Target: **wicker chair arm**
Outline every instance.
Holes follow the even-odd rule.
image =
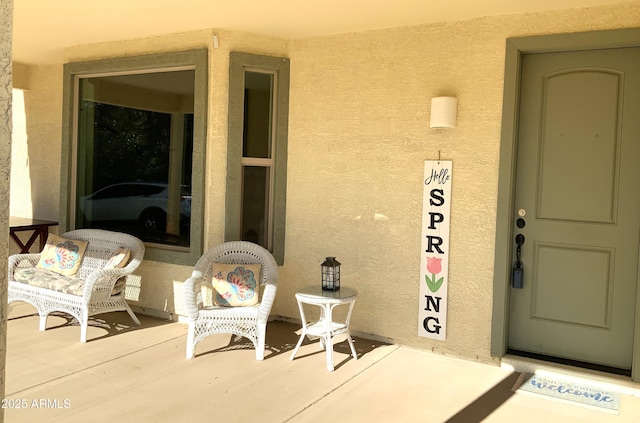
[[[27,267],[35,267],[39,261],[41,254],[39,253],[32,254],[17,254],[9,256],[8,263],[8,276],[9,280],[13,280],[13,275],[16,268]]]
[[[104,292],[106,296],[110,296],[114,286],[117,280],[132,273],[124,268],[115,268],[113,269],[100,269],[93,272],[86,278],[84,287],[83,296],[87,299],[99,292]]]
[[[197,318],[199,309],[198,302],[198,293],[197,291],[201,285],[202,281],[202,276],[200,272],[194,271],[191,277],[186,280],[183,284],[183,294],[185,309],[186,314],[189,319],[194,320]]]
[[[275,298],[277,289],[277,283],[273,283],[267,282],[264,287],[264,289],[258,311],[258,321],[261,323],[267,323]]]
[[[83,296],[88,300],[93,295],[110,297],[115,284],[120,278],[130,275],[139,267],[141,260],[140,256],[134,256],[125,267],[121,268],[104,269],[104,268],[96,270],[88,275],[85,281]]]

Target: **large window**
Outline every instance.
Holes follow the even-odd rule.
[[[147,56],[141,58],[70,64],[65,67],[65,80],[70,86],[68,95],[71,130],[67,133],[69,157],[67,161],[69,188],[63,197],[69,228],[98,228],[131,233],[147,243],[147,258],[191,265],[201,253],[203,151],[206,116],[206,90],[197,88],[206,84],[206,52],[186,52],[167,55]]]
[[[230,58],[228,164],[227,162],[226,240],[242,239],[260,244],[271,251],[280,265],[284,263],[284,238],[285,222],[287,141],[289,77],[289,59],[269,57],[232,52]]]

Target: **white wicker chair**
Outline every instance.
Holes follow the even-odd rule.
[[[144,244],[139,239],[127,234],[97,229],[81,229],[64,233],[62,237],[89,242],[76,277],[84,280],[84,287],[82,295],[69,294],[13,280],[14,271],[20,268],[36,267],[41,254],[17,254],[9,257],[8,274],[8,303],[19,301],[28,302],[37,308],[40,318],[39,330],[45,331],[47,317],[53,310],[70,314],[77,319],[81,327],[80,342],[86,342],[87,336],[88,316],[115,311],[127,311],[136,324],[140,326],[140,322],[126,302],[124,289],[114,295],[112,293],[117,280],[134,272],[143,258],[145,250]],[[121,248],[128,248],[132,254],[128,263],[124,268],[103,269],[104,265]]]
[[[256,349],[256,361],[264,358],[266,328],[268,318],[274,301],[277,288],[278,276],[278,268],[274,258],[267,250],[256,244],[244,241],[233,241],[222,244],[207,251],[197,262],[190,278],[186,280],[183,286],[185,306],[189,324],[186,351],[186,358],[193,358],[196,344],[211,334],[229,333],[248,338],[254,345]],[[214,262],[230,264],[258,264],[262,265],[260,284],[261,288],[260,303],[255,306],[243,307],[203,306],[201,291],[201,285],[206,284],[211,285]]]

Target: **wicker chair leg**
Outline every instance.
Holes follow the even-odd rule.
[[[86,343],[87,339],[88,325],[88,311],[84,310],[82,314],[82,318],[80,322],[79,322],[81,326],[80,343]]]
[[[88,322],[84,322],[81,325],[80,343],[86,343],[87,339]]]
[[[40,314],[39,326],[39,330],[41,331],[45,331],[46,329],[46,325],[48,314]]]
[[[125,303],[126,307],[126,310],[136,325],[140,326],[141,324],[141,323],[137,317],[131,309],[128,304]]]
[[[256,351],[256,360],[264,360],[265,345],[266,329],[266,324],[259,323],[258,326],[257,340]]]
[[[194,356],[195,350],[194,336],[195,338],[195,324],[194,322],[190,322],[188,328],[188,332],[186,348],[186,358],[191,360]]]

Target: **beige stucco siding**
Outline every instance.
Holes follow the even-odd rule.
[[[449,284],[448,349],[466,354],[487,348],[490,317],[493,246],[505,35],[486,34],[487,23],[477,21],[301,40],[292,44],[292,85],[287,242],[287,260],[283,275],[295,270],[293,281],[303,277],[305,269],[313,269],[324,255],[336,255],[342,262],[344,283],[355,285],[361,291],[353,324],[357,329],[416,345],[442,346],[417,338],[423,175],[423,160],[441,158],[453,161]],[[430,98],[439,95],[458,96],[458,128],[451,130],[429,130]],[[286,301],[296,287],[286,288],[288,294],[278,298],[278,305],[294,315],[296,309]],[[326,213],[326,217],[318,224],[317,213]],[[322,56],[322,67],[315,63]]]
[[[353,329],[417,347],[489,361],[495,225],[504,68],[505,42],[508,37],[640,26],[640,1],[624,5],[482,19],[286,41],[247,34],[219,32],[219,49],[213,49],[212,30],[147,39],[67,49],[66,61],[74,61],[204,47],[209,48],[209,102],[205,213],[205,246],[211,246],[223,240],[227,125],[228,63],[230,50],[290,57],[291,69],[285,262],[273,314],[290,318],[299,318],[293,292],[306,284],[319,284],[319,266],[325,256],[334,255],[342,262],[342,283],[360,291],[352,321]],[[437,157],[453,161],[447,339],[444,343],[417,337],[423,162]],[[35,67],[30,76],[31,91],[42,105],[32,109],[32,121],[47,121],[36,141],[52,155],[59,150],[60,137],[62,65]],[[139,272],[141,286],[137,306],[181,313],[180,284],[189,274],[190,268],[145,261]],[[429,130],[430,98],[441,94],[458,96],[458,127],[450,130]],[[55,157],[36,167],[49,178],[58,180],[59,159]],[[57,217],[58,205],[54,200],[42,206],[51,218]],[[35,75],[47,82],[46,87],[34,82]]]
[[[10,215],[57,221],[59,206],[61,153],[62,65],[30,66],[13,64],[19,78],[18,83],[13,86],[20,91],[16,93],[13,105],[13,123],[10,204]],[[9,245],[11,254],[18,253],[19,249],[12,241]],[[26,242],[30,233],[20,233],[21,238]],[[52,231],[56,232],[57,228],[53,226]]]
[[[360,293],[352,323],[356,329],[395,339],[402,343],[470,357],[488,358],[492,304],[493,256],[504,66],[505,42],[507,37],[628,27],[640,25],[640,4],[621,7],[585,9],[554,13],[486,18],[460,22],[295,40],[289,46],[292,68],[290,117],[289,176],[286,258],[281,277],[294,283],[281,287],[276,305],[277,313],[295,317],[297,311],[291,298],[295,289],[305,282],[317,283],[319,261],[326,255],[335,255],[342,261],[343,283],[356,286]],[[417,338],[417,325],[423,160],[436,158],[453,160],[447,341],[443,343]],[[458,126],[454,130],[429,130],[430,98],[439,95],[458,96]]]

